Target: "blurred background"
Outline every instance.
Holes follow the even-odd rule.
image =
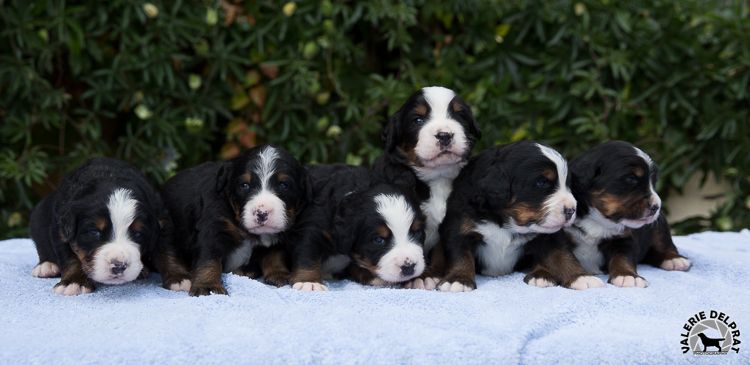
[[[623,139],[638,144],[660,163],[661,173],[658,190],[667,200],[668,216],[677,234],[705,230],[734,230],[750,226],[750,1],[683,0],[487,1],[203,1],[122,1],[0,0],[0,238],[27,235],[28,212],[39,199],[52,190],[63,174],[91,156],[117,156],[138,166],[158,184],[180,169],[208,160],[229,159],[248,147],[267,142],[283,145],[304,162],[343,162],[368,165],[380,152],[381,123],[413,92],[422,86],[441,85],[455,89],[472,107],[484,133],[479,148],[522,139],[538,139],[555,146],[571,159],[587,148],[607,139]]]

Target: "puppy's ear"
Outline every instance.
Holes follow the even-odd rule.
[[[65,207],[58,212],[57,223],[59,230],[59,237],[62,242],[67,243],[71,241],[75,235],[76,225],[76,220],[75,215],[73,211],[70,207]]]
[[[222,162],[217,172],[215,183],[215,191],[218,193],[222,193],[226,188],[228,184],[231,177],[231,164],[228,160],[224,162]]]
[[[340,254],[348,255],[352,250],[357,238],[357,233],[359,225],[355,206],[358,199],[357,193],[353,193],[342,200],[336,211],[333,222],[333,238],[335,242],[336,251]]]
[[[398,125],[403,111],[399,110],[390,117],[384,126],[381,136],[381,138],[384,144],[384,151],[393,151],[396,147],[397,142],[400,138],[400,135]]]
[[[478,124],[475,119],[471,110],[470,106],[463,101],[459,96],[455,96],[451,103],[451,110],[455,113],[461,116],[465,121],[467,125],[467,131],[469,136],[472,141],[477,141],[481,139],[481,131]]]
[[[477,188],[473,193],[471,199],[471,203],[478,211],[490,213],[500,207],[506,207],[510,202],[512,195],[512,176],[507,171],[506,167],[500,164],[491,167],[489,171],[482,169],[482,176],[475,179]]]
[[[599,162],[591,156],[584,155],[572,161],[569,165],[571,173],[571,187],[572,191],[577,198],[584,197],[589,190],[593,187],[594,180],[601,174],[601,167]]]

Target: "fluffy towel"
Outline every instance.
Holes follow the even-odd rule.
[[[468,293],[443,293],[434,291],[368,288],[348,281],[329,283],[330,292],[301,293],[286,287],[278,289],[243,277],[228,274],[223,277],[230,295],[193,298],[161,288],[156,273],[148,279],[119,286],[99,286],[95,293],[76,297],[57,296],[51,290],[57,279],[36,279],[29,274],[38,260],[31,241],[23,239],[0,241],[0,364],[120,364],[195,364],[255,363],[260,364],[335,363],[360,364],[411,363],[434,364],[491,364],[504,363],[539,364],[571,363],[580,364],[647,364],[699,363],[749,364],[750,355],[750,230],[737,233],[705,233],[676,238],[677,248],[695,264],[689,272],[668,272],[645,266],[638,269],[651,285],[645,289],[622,289],[611,286],[579,292],[558,287],[542,289],[524,284],[520,273],[498,278],[478,278],[478,290]],[[732,353],[719,357],[681,353],[682,326],[695,312],[721,310],[737,323],[742,334],[739,354]]]

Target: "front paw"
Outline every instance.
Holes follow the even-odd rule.
[[[260,277],[260,273],[256,271],[250,270],[244,271],[246,270],[237,269],[239,270],[232,271],[232,274],[247,277],[251,279],[256,279]]]
[[[435,277],[428,277],[426,278],[417,278],[410,281],[404,284],[404,288],[411,289],[416,289],[433,290],[437,288],[437,284],[439,283],[440,279]]]
[[[89,283],[65,282],[61,281],[53,287],[54,293],[61,295],[70,296],[74,296],[82,294],[87,294],[93,292],[94,288],[93,284]]]
[[[277,287],[281,287],[287,285],[289,281],[289,277],[290,277],[288,273],[272,273],[265,276],[264,281],[268,284],[273,285]]]
[[[191,286],[191,280],[188,278],[181,279],[175,279],[165,280],[163,283],[163,287],[170,290],[175,291],[181,291],[190,292]]]
[[[568,288],[578,290],[583,290],[591,288],[601,288],[606,286],[602,280],[597,277],[589,275],[580,276],[569,285]]]
[[[529,285],[541,288],[553,287],[557,285],[554,281],[548,279],[543,277],[528,277],[523,280]]]
[[[193,284],[189,291],[190,296],[203,296],[210,295],[214,294],[227,295],[228,293],[225,287],[220,283],[216,283],[214,284]]]
[[[32,276],[39,278],[47,278],[56,277],[60,276],[60,270],[57,264],[47,261],[45,261],[35,266],[32,270]]]
[[[643,278],[639,276],[633,276],[624,275],[620,276],[610,277],[609,282],[614,285],[620,287],[632,287],[645,288],[648,286],[648,282]]]
[[[444,292],[468,292],[473,290],[476,288],[476,284],[474,280],[469,278],[450,277],[449,276],[438,284],[437,289]]]
[[[315,282],[297,282],[293,284],[292,288],[301,291],[328,291],[327,287],[321,283]]]
[[[665,260],[661,263],[660,268],[665,270],[672,271],[687,271],[691,266],[691,262],[687,258],[681,257],[677,257],[671,259]]]

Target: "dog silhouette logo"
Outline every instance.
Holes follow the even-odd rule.
[[[682,352],[686,353],[690,351],[695,355],[726,355],[732,353],[739,353],[739,346],[741,342],[739,338],[740,332],[736,323],[728,315],[719,311],[711,310],[709,311],[701,311],[690,317],[683,327],[684,333],[681,334],[682,339],[680,342],[682,346]]]

